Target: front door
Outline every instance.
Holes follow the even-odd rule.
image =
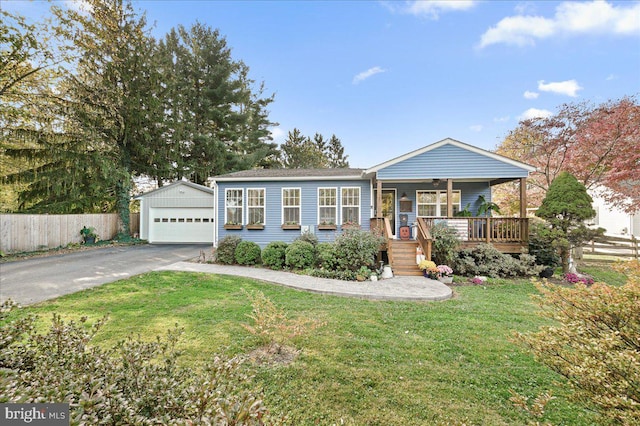
[[[388,219],[390,223],[392,232],[394,238],[396,231],[396,221],[395,223],[396,215],[396,189],[390,189],[386,190],[382,189],[382,208],[381,212],[383,217]],[[375,197],[376,202],[378,197]],[[377,212],[377,205],[376,210]]]

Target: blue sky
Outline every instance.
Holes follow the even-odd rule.
[[[233,56],[249,65],[251,78],[264,82],[268,93],[276,93],[270,108],[270,119],[280,125],[272,129],[275,140],[280,143],[295,126],[310,137],[317,131],[327,137],[335,134],[342,142],[352,167],[369,167],[447,137],[492,150],[523,117],[553,113],[562,103],[586,101],[598,103],[640,93],[640,1],[551,2],[523,1],[417,1],[134,1],[135,7],[144,11],[156,37],[164,35],[169,29],[180,24],[188,26],[197,20],[219,30],[231,47]],[[1,7],[31,16],[45,13],[48,3],[0,0]]]

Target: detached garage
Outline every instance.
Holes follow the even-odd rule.
[[[136,200],[140,200],[140,237],[147,240],[151,243],[214,243],[214,191],[210,188],[187,181],[179,181],[169,185],[135,197]]]

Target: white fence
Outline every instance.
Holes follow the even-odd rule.
[[[108,214],[85,214],[51,215],[11,214],[0,214],[0,251],[4,253],[25,252],[65,246],[71,243],[78,243],[82,242],[80,231],[84,226],[93,227],[101,240],[109,240],[116,236],[118,229],[118,216],[115,212]],[[139,213],[131,213],[130,218],[131,234],[139,233]]]

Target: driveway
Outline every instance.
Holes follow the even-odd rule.
[[[9,298],[23,305],[31,304],[46,300],[154,270],[173,263],[197,258],[202,250],[209,255],[212,244],[194,245],[147,245],[111,247],[77,252],[69,254],[50,256],[0,264],[0,303]]]

